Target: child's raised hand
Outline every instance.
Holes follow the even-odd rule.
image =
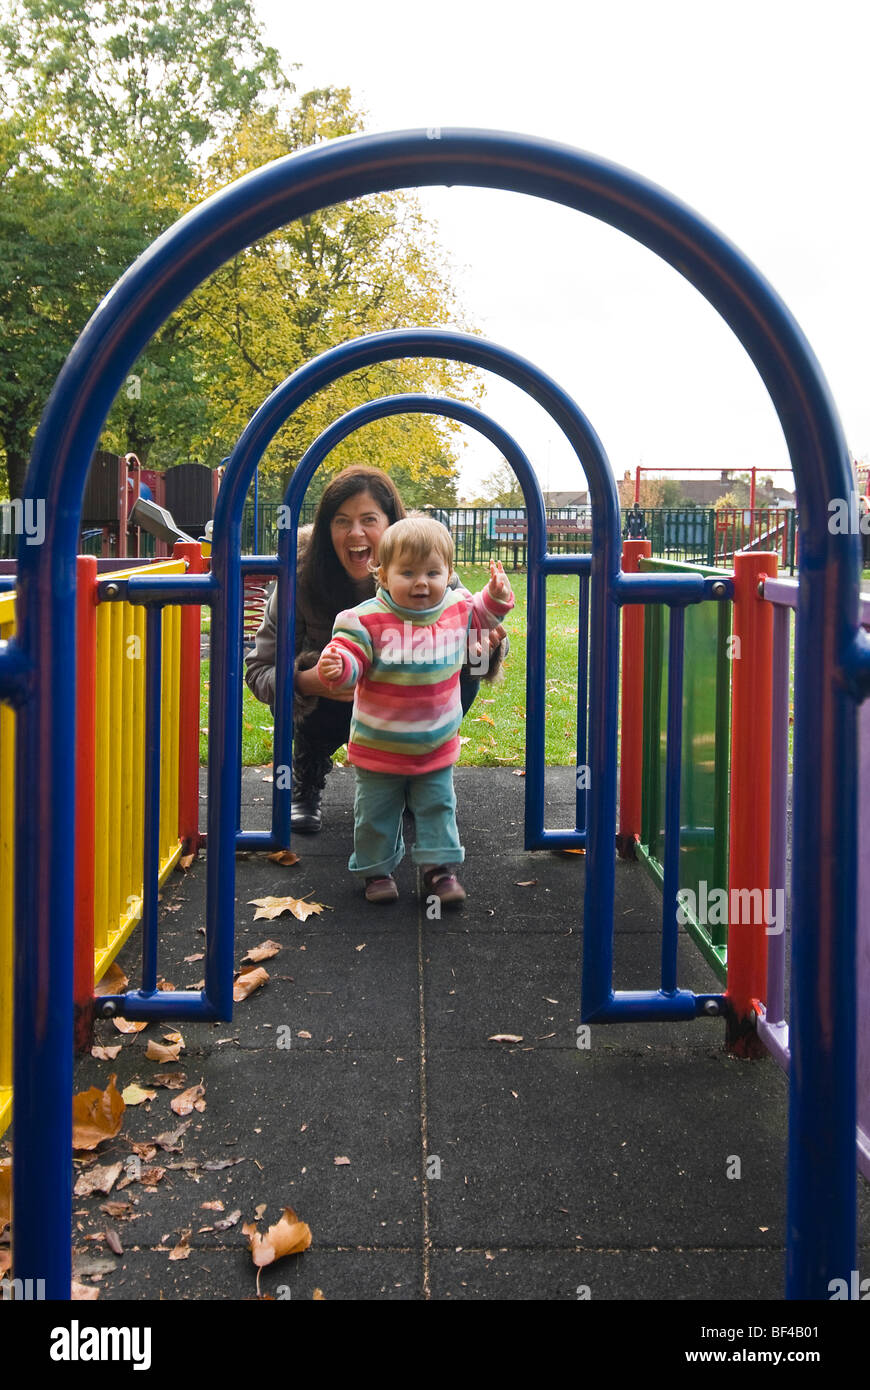
[[[490,560],[490,590],[493,596],[499,601],[506,602],[511,596],[511,586],[500,561]]]
[[[320,678],[324,683],[330,683],[338,680],[341,675],[343,667],[343,661],[342,657],[337,649],[328,644],[322,652],[317,664],[317,671]]]

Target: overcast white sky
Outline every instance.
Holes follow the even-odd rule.
[[[413,6],[406,0],[334,0],[321,9],[278,0],[254,0],[270,39],[288,60],[301,63],[296,86],[347,85],[368,113],[370,131],[465,125],[551,137],[613,160],[657,182],[711,220],[753,260],[783,297],[812,344],[831,386],[853,454],[870,458],[870,99],[868,84],[870,5],[860,0],[734,0],[719,6],[704,0],[539,0],[490,3],[456,0]],[[569,210],[518,195],[471,189],[432,189],[421,194],[457,267],[457,281],[468,316],[489,338],[521,352],[553,375],[587,411],[618,474],[643,466],[788,467],[783,437],[767,393],[741,346],[707,303],[670,267],[617,231]],[[547,488],[581,486],[580,465],[548,416],[516,389],[489,375],[485,409],[518,438]],[[493,448],[468,431],[462,481],[470,488],[498,462]]]

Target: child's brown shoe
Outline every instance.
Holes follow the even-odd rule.
[[[365,896],[368,901],[374,903],[384,903],[397,901],[398,895],[398,887],[391,875],[377,877],[370,877],[366,879]]]
[[[424,887],[429,894],[434,894],[442,904],[457,904],[465,901],[467,895],[465,890],[447,866],[438,866],[424,870],[423,879]]]

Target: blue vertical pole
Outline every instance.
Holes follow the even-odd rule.
[[[142,992],[154,992],[157,988],[158,944],[158,904],[160,855],[159,838],[160,794],[162,635],[162,608],[155,604],[148,606],[146,614],[146,691],[144,769],[144,822],[142,919],[143,949]]]
[[[663,993],[674,993],[677,987],[677,948],[678,944],[677,895],[679,884],[680,820],[681,783],[684,628],[685,610],[680,606],[671,606],[669,614],[668,699],[665,790],[665,843],[662,913],[661,987]]]
[[[589,622],[589,577],[584,574],[579,577],[578,590],[578,639],[576,740],[578,769],[584,768],[587,762],[588,666]],[[588,790],[580,785],[581,779],[578,774],[576,791],[575,828],[581,830],[587,829],[587,812]]]

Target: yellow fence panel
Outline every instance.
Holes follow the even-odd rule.
[[[96,621],[95,717],[96,753],[93,771],[95,802],[94,887],[94,980],[99,981],[141,917],[143,885],[146,632],[144,607],[121,602],[98,604]],[[0,1136],[11,1121],[12,1087],[13,934],[14,896],[13,888],[15,807],[14,780],[15,715],[10,707],[0,704]],[[163,610],[163,638],[160,781],[159,881],[163,884],[181,856],[182,845],[178,835],[178,790],[181,651],[181,613],[178,607]],[[15,596],[0,595],[0,640],[14,634]],[[148,575],[179,575],[187,569],[184,560],[172,560],[147,566]],[[125,579],[143,573],[142,566],[111,574],[113,579]]]

